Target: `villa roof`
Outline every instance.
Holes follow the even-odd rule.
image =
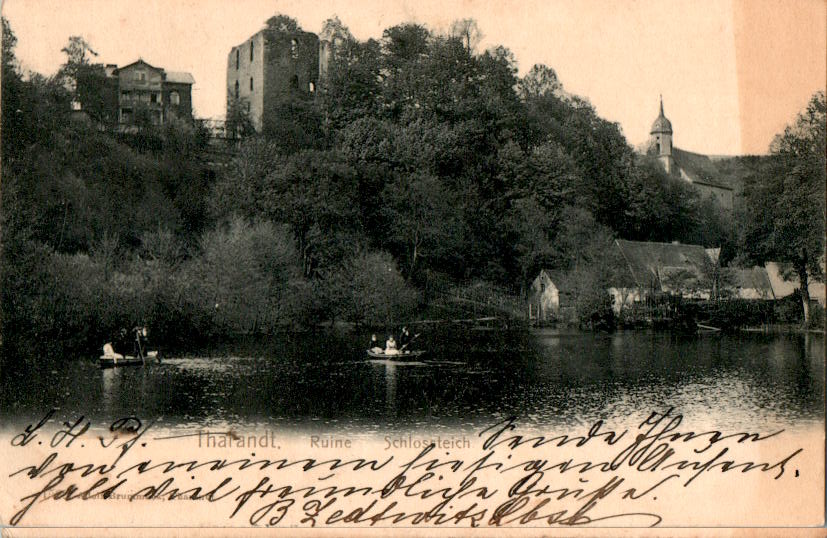
[[[189,84],[191,85],[195,83],[194,77],[190,73],[186,72],[172,71],[165,71],[166,76],[165,81],[172,83],[176,83]]]
[[[119,68],[114,64],[107,64],[106,68],[107,74],[111,73],[113,75],[119,72],[138,65],[142,65],[148,68],[162,73],[166,82],[174,83],[189,84],[191,85],[195,83],[194,77],[189,72],[171,71],[166,71],[165,69],[151,65],[142,59],[139,59],[135,61]]]

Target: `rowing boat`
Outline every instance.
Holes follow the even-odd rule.
[[[157,351],[149,351],[145,359],[143,359],[139,356],[128,355],[124,356],[119,354],[103,355],[99,356],[99,367],[104,368],[127,366],[138,366],[155,362],[159,363],[161,362],[159,354]]]
[[[418,350],[414,351],[404,350],[392,354],[388,354],[383,352],[376,352],[372,350],[367,350],[368,356],[375,359],[389,360],[404,361],[413,360],[420,357],[427,352],[423,350]]]

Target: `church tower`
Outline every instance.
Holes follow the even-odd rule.
[[[674,160],[672,154],[672,140],[673,132],[671,123],[664,115],[662,96],[660,102],[660,112],[653,124],[650,132],[651,138],[651,147],[663,165],[666,172],[670,175],[674,168]]]

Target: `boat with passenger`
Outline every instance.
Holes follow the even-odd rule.
[[[368,356],[374,359],[404,361],[415,360],[426,354],[426,350],[396,350],[396,353],[386,353],[383,351],[376,351],[370,349],[366,351]]]
[[[133,347],[132,354],[125,354],[116,352],[111,342],[105,343],[103,347],[103,353],[99,358],[99,367],[104,368],[126,366],[142,366],[148,364],[155,363],[160,364],[161,360],[160,352],[156,350],[148,351],[146,348],[146,341],[148,332],[146,327],[134,327],[132,331],[134,338],[132,341]],[[126,330],[124,329],[121,334],[121,340],[125,341]]]
[[[381,347],[376,335],[372,335],[367,354],[370,358],[383,360],[400,361],[408,361],[415,360],[425,354],[426,350],[412,350],[407,348],[421,333],[411,337],[406,327],[403,327],[400,336],[401,347],[398,347],[394,336],[390,335],[387,340],[384,347]]]

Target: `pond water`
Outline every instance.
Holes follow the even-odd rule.
[[[169,428],[259,427],[364,433],[425,428],[429,430],[482,428],[513,414],[523,424],[541,427],[585,425],[600,419],[622,419],[673,406],[686,417],[728,429],[802,426],[824,420],[824,336],[816,334],[774,335],[680,335],[640,331],[609,334],[574,333],[540,330],[531,332],[509,351],[483,346],[447,353],[431,352],[420,361],[408,365],[366,359],[363,354],[365,336],[291,338],[196,354],[171,354],[159,366],[99,369],[93,357],[67,359],[29,371],[8,370],[1,373],[0,416],[6,424],[33,420],[51,407],[59,408],[57,417],[79,414],[106,422],[127,414],[152,419]]]

